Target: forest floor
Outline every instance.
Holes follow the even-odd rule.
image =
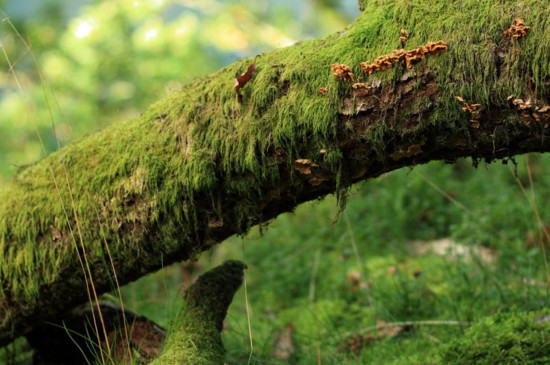
[[[175,264],[123,288],[124,306],[169,327],[170,319],[178,309],[177,303],[180,293],[199,274],[227,259],[241,259],[247,264],[246,285],[238,291],[226,319],[223,338],[227,351],[227,364],[437,364],[448,343],[466,335],[470,326],[495,313],[514,313],[540,310],[548,307],[549,298],[545,257],[540,249],[549,242],[538,235],[539,214],[541,227],[550,229],[550,206],[545,204],[550,194],[550,175],[544,173],[550,164],[550,155],[517,156],[517,162],[481,164],[475,169],[470,160],[461,160],[452,166],[439,162],[394,172],[357,185],[351,190],[346,210],[341,213],[334,197],[301,205],[294,213],[282,215],[261,232],[255,228],[245,237],[231,238],[193,264]],[[0,363],[27,364],[30,358],[23,340],[0,351]],[[116,300],[116,295],[106,295],[107,299]]]

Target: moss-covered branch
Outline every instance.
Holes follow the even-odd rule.
[[[243,272],[245,265],[238,261],[226,261],[224,264],[200,276],[196,283],[191,286],[185,297],[185,305],[177,316],[172,325],[172,329],[165,342],[161,355],[153,361],[151,365],[192,364],[216,365],[225,363],[225,350],[223,346],[221,335],[224,320],[234,295],[241,285],[243,280]]]
[[[114,287],[108,245],[120,284],[175,261],[192,258],[233,234],[244,234],[252,225],[264,223],[302,202],[341,190],[353,183],[395,169],[437,159],[451,160],[466,156],[491,160],[526,152],[550,150],[544,111],[550,100],[550,6],[546,0],[504,1],[480,0],[363,0],[364,13],[346,30],[318,40],[298,44],[238,62],[187,86],[185,90],[151,106],[141,117],[114,126],[67,147],[23,171],[0,190],[0,346],[47,318],[55,317],[87,298],[87,285],[92,282],[99,293]],[[429,56],[410,67],[398,62],[388,69],[364,76],[360,62],[370,62],[401,47],[400,30],[407,29],[406,51],[439,39],[448,45],[447,53]],[[253,61],[257,65],[254,78],[241,89],[242,103],[237,102],[233,78],[243,73]],[[361,85],[356,86],[332,76],[332,63],[348,64]],[[531,28],[525,37],[509,40],[502,35],[518,16]]]

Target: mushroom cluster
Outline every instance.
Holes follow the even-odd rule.
[[[508,99],[522,114],[524,116],[526,125],[528,125],[533,122],[540,123],[544,123],[544,128],[548,128],[550,125],[550,106],[539,107],[532,103],[531,100],[524,101],[523,99],[515,98],[513,96],[509,96]]]
[[[438,55],[447,51],[447,46],[442,40],[437,42],[429,42],[424,46],[419,46],[412,50],[406,51],[403,49],[395,50],[390,54],[378,57],[372,65],[364,61],[360,64],[364,72],[369,75],[376,71],[383,71],[391,68],[394,63],[406,63],[407,68],[411,68],[414,63],[419,61],[425,59],[427,55]]]
[[[504,32],[504,37],[508,39],[516,40],[522,37],[527,35],[531,28],[530,27],[525,25],[525,23],[522,19],[518,18],[515,18],[511,27]]]
[[[463,105],[462,110],[470,113],[472,118],[470,121],[472,127],[475,128],[479,128],[480,124],[479,120],[481,117],[481,112],[482,108],[480,104],[471,104],[465,101],[462,97],[458,96],[455,96],[455,99],[458,101]]]
[[[373,342],[377,340],[371,333],[361,334],[363,333],[357,333],[344,340],[344,343],[348,350],[356,354],[357,356],[360,355],[363,349],[372,345]]]
[[[331,65],[332,71],[334,71],[334,76],[345,81],[349,82],[353,82],[354,80],[354,76],[349,67],[344,64],[340,64],[336,63]]]
[[[295,168],[300,174],[304,174],[308,175],[312,174],[312,169],[320,166],[307,159],[296,159],[295,162]]]

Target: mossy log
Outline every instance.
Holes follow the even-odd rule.
[[[466,0],[374,0],[361,2],[364,11],[347,29],[318,40],[305,42],[242,60],[189,84],[181,91],[153,105],[142,116],[119,124],[66,147],[22,171],[0,191],[0,345],[5,344],[47,318],[55,318],[86,299],[92,282],[97,293],[113,289],[112,259],[120,285],[175,261],[192,258],[232,235],[245,233],[253,225],[264,223],[306,201],[337,192],[341,197],[349,185],[396,169],[435,160],[451,161],[466,156],[489,161],[527,152],[550,151],[550,140],[546,138],[550,92],[550,4],[545,0]],[[407,50],[442,40],[448,48],[447,52],[430,54],[410,65],[397,61],[388,68],[366,76],[361,69],[361,62],[371,63],[403,46]],[[233,80],[255,62],[255,77],[239,89],[242,103],[237,97]],[[331,64],[348,64],[358,85],[333,76]],[[505,37],[503,33],[515,23],[520,17],[530,29],[521,38]],[[401,29],[408,31],[405,41],[400,40]]]
[[[101,303],[100,310],[105,326],[105,334],[107,341],[99,333],[100,341],[95,337],[96,331],[93,324],[99,316],[99,312],[95,306],[84,305],[70,312],[54,323],[50,322],[42,324],[26,334],[27,341],[35,350],[34,359],[35,363],[62,364],[89,364],[95,360],[107,359],[118,364],[148,364],[161,365],[186,364],[190,365],[223,364],[225,359],[225,351],[221,336],[224,320],[235,293],[243,283],[243,272],[246,267],[241,261],[229,260],[221,265],[203,274],[184,293],[181,308],[176,317],[170,325],[168,336],[163,328],[146,318],[112,303]]]
[[[98,307],[91,306],[87,303],[74,309],[54,322],[46,322],[36,327],[25,336],[29,345],[34,349],[33,364],[88,365],[96,360],[100,363],[102,358],[116,361],[117,364],[147,364],[160,353],[161,347],[166,337],[166,330],[149,319],[113,303],[101,302]],[[98,322],[101,313],[102,324]]]

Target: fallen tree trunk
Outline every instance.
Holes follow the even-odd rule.
[[[461,157],[492,160],[529,152],[550,151],[546,128],[549,122],[550,58],[550,5],[544,0],[525,0],[520,8],[515,1],[381,0],[363,3],[364,13],[343,32],[243,60],[187,86],[185,90],[153,105],[141,117],[116,125],[65,148],[19,173],[0,193],[0,347],[47,318],[54,318],[97,293],[113,289],[114,266],[119,284],[124,284],[174,261],[192,258],[232,235],[245,233],[252,225],[265,223],[282,213],[291,211],[299,204],[334,192],[342,196],[349,185],[403,167],[435,160],[453,161]],[[235,89],[235,77],[244,73],[255,62],[254,78],[240,78]],[[441,39],[449,51],[429,51]],[[335,67],[338,78],[330,71],[333,63],[349,65]],[[525,20],[530,29],[522,28],[516,17]],[[392,52],[404,45],[407,51]],[[503,35],[510,28],[510,38]]]

